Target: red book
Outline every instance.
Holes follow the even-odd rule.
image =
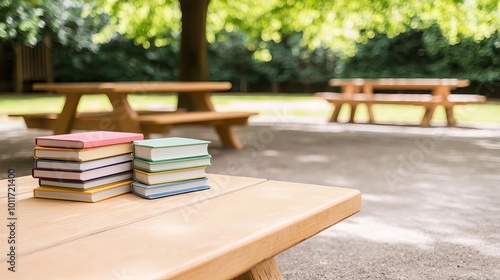
[[[143,140],[143,134],[137,133],[118,132],[108,131],[90,131],[92,132],[87,132],[67,134],[39,137],[35,139],[36,146],[62,148],[71,148],[78,149],[105,146],[130,142],[137,140]]]

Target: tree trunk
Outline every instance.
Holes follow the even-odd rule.
[[[180,62],[180,72],[179,81],[204,81],[208,80],[208,69],[206,45],[206,22],[207,10],[210,0],[179,0],[182,14],[182,30],[181,39]],[[189,94],[180,94],[178,101],[178,108],[183,108],[189,111],[197,110],[195,103]],[[197,108],[202,110],[204,108]]]

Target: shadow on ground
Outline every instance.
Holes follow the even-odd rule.
[[[213,140],[209,150],[213,156],[213,165],[207,170],[211,173],[246,176],[359,189],[363,194],[363,207],[361,212],[278,256],[278,263],[286,279],[500,279],[500,155],[500,130],[452,128],[429,128],[326,124],[273,124],[256,123],[236,130],[245,145],[241,151],[221,150],[215,132],[206,128],[186,128],[174,130],[169,136],[183,136]],[[4,178],[8,168],[15,168],[18,176],[29,175],[33,162],[32,153],[34,137],[51,133],[43,130],[9,129],[3,126],[0,138],[0,177]]]

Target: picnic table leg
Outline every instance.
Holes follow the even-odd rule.
[[[214,127],[219,137],[224,148],[231,149],[240,149],[242,145],[239,139],[234,132],[232,127],[228,125],[218,125]]]
[[[338,118],[341,108],[343,104],[339,103],[335,103],[334,106],[334,110],[329,121],[332,122],[338,122]]]
[[[122,93],[108,93],[107,95],[113,107],[114,120],[110,120],[106,123],[110,125],[110,130],[115,130],[123,132],[132,132],[141,133],[141,129],[138,120],[138,115],[131,107],[127,99],[127,95]],[[103,126],[107,125],[103,121]],[[107,129],[100,128],[104,130],[109,130]]]
[[[219,137],[224,148],[231,149],[240,149],[242,145],[239,139],[234,132],[231,126],[227,125],[216,125],[215,129]],[[210,98],[211,96],[209,92],[203,94],[198,93],[191,95],[191,97],[196,107],[197,111],[216,111]]]
[[[453,106],[449,105],[451,106],[445,106],[446,116],[447,118],[447,122],[448,126],[454,126],[456,125],[456,121],[454,117]]]
[[[283,279],[283,278],[274,258],[271,258],[260,263],[255,266],[248,271],[233,279],[234,280],[256,280],[265,279],[274,280]]]
[[[372,124],[374,123],[374,116],[372,106],[372,104],[368,103],[366,104],[367,108],[369,120],[369,123]],[[366,84],[362,86],[364,94],[371,96],[372,98],[373,96],[373,86],[371,85],[366,85]]]
[[[356,93],[360,93],[361,91],[361,86],[355,85],[346,85],[342,87],[341,91],[344,96],[350,94]],[[349,120],[348,118],[348,123],[354,123],[354,118],[357,106],[356,104],[351,104],[351,110]]]
[[[426,110],[425,113],[419,126],[426,127],[430,126],[430,121],[432,118],[436,107],[435,105],[425,106]]]
[[[352,103],[351,108],[350,117],[348,121],[350,123],[354,123],[354,119],[357,107],[357,105],[353,104]]]
[[[372,104],[366,104],[367,106],[368,111],[369,121],[370,124],[374,124],[375,123],[373,110],[372,108]]]
[[[57,119],[54,124],[53,131],[54,134],[66,134],[71,132],[72,124],[75,117],[78,105],[81,98],[81,94],[66,94],[66,100],[63,108]]]

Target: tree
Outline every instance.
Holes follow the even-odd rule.
[[[461,37],[471,37],[478,41],[488,37],[500,28],[499,21],[500,5],[497,0],[437,0],[433,1],[409,0],[383,0],[379,1],[363,0],[354,1],[350,0],[319,1],[259,0],[248,2],[221,0],[150,0],[121,1],[117,0],[95,0],[100,3],[101,11],[113,16],[112,24],[98,37],[101,41],[114,32],[124,33],[135,39],[137,43],[147,47],[153,42],[157,45],[172,43],[172,35],[182,27],[181,51],[181,70],[180,79],[185,80],[207,80],[207,71],[198,67],[206,68],[205,39],[213,43],[217,31],[224,30],[228,31],[237,30],[245,32],[248,36],[248,48],[264,52],[266,47],[255,46],[256,38],[266,41],[280,42],[283,34],[302,32],[309,48],[329,47],[348,56],[354,56],[356,42],[364,42],[375,36],[376,32],[392,37],[404,32],[409,27],[414,29],[423,28],[436,24],[451,45],[457,43]]]
[[[380,32],[392,37],[404,32],[408,27],[413,29],[426,28],[434,24],[438,26],[449,44],[457,44],[461,38],[472,38],[477,41],[487,38],[499,29],[500,2],[496,0],[361,0],[329,0],[325,1],[311,0],[304,1],[282,0],[258,0],[245,2],[224,0],[99,0],[82,0],[88,3],[81,14],[83,18],[99,15],[110,16],[109,22],[93,39],[99,42],[105,42],[117,32],[134,39],[136,43],[148,48],[152,44],[159,46],[176,43],[175,39],[181,31],[180,80],[208,80],[206,56],[206,41],[213,42],[217,31],[224,30],[228,32],[239,30],[247,34],[247,45],[250,50],[255,50],[255,59],[267,60],[271,58],[265,44],[256,44],[260,39],[277,43],[283,40],[281,36],[301,32],[305,43],[308,48],[328,47],[347,56],[353,56],[356,49],[356,43],[365,42]],[[79,1],[63,0],[29,0],[21,3],[32,3],[36,7],[53,2],[64,4]],[[186,98],[181,98],[182,107],[192,108]],[[0,37],[5,26],[0,24]],[[5,0],[1,4],[13,1]]]

